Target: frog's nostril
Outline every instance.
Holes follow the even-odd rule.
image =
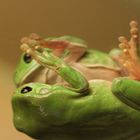
[[[32,57],[28,54],[25,54],[23,60],[24,58],[24,62],[29,63],[32,61]]]
[[[32,91],[32,88],[27,86],[21,89],[21,93],[24,94],[29,92]]]

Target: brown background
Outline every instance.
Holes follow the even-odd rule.
[[[75,0],[14,0],[6,0],[0,2],[0,77],[0,85],[1,89],[0,100],[0,139],[11,140],[30,140],[30,138],[23,134],[16,131],[12,123],[12,111],[10,102],[12,93],[15,89],[12,81],[12,77],[21,52],[19,51],[20,39],[22,37],[28,35],[33,32],[37,33],[44,37],[50,36],[71,35],[77,36],[85,39],[88,43],[90,48],[107,51],[114,47],[118,45],[117,37],[122,34],[128,36],[128,31],[129,27],[128,24],[130,20],[135,19],[140,22],[140,4],[139,0]]]

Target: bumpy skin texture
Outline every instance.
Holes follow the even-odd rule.
[[[129,42],[123,37],[120,38],[120,50],[114,50],[110,53],[110,56],[102,53],[93,51],[81,49],[82,55],[71,61],[68,53],[61,49],[56,51],[59,47],[55,44],[59,44],[61,39],[61,45],[66,47],[68,52],[75,51],[74,49],[79,41],[71,45],[72,49],[68,47],[69,42],[73,42],[70,37],[51,38],[47,39],[53,41],[53,44],[56,48],[51,51],[45,47],[46,43],[37,36],[32,36],[29,38],[24,38],[23,41],[22,50],[33,58],[33,63],[37,64],[36,69],[40,66],[42,70],[47,69],[54,71],[63,79],[68,83],[57,85],[57,79],[55,84],[48,84],[48,82],[41,83],[37,82],[28,83],[28,76],[30,76],[32,72],[26,74],[32,66],[21,67],[20,71],[26,71],[21,74],[21,78],[16,77],[15,80],[18,87],[14,93],[12,99],[13,112],[14,116],[13,118],[15,127],[19,130],[36,139],[63,140],[86,140],[84,139],[93,140],[93,139],[100,140],[140,140],[140,96],[139,67],[139,62],[137,58],[139,58],[138,45],[138,34],[137,23],[133,21],[130,25],[131,29],[131,39]],[[88,78],[88,74],[82,72],[83,69],[86,69],[88,73],[97,69],[96,73],[97,77]],[[110,72],[114,72],[111,79],[107,79],[100,71],[101,69],[105,71],[108,77],[110,76]],[[24,63],[22,58],[19,67]],[[41,75],[37,72],[35,76],[39,77]],[[70,55],[75,57],[75,52]],[[110,57],[114,58],[115,62],[112,61]],[[78,69],[81,65],[82,63],[82,69]],[[17,71],[16,76],[20,75]],[[82,45],[80,46],[83,48],[86,46]],[[22,80],[22,75],[25,79]],[[135,66],[134,70],[131,68]],[[67,40],[65,43],[64,39]],[[124,76],[126,77],[119,77]]]

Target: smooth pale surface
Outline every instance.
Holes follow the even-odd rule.
[[[28,1],[26,0],[22,1],[16,0],[8,1],[10,0],[6,0],[1,2],[0,7],[0,45],[0,85],[1,89],[0,98],[0,111],[1,109],[0,118],[0,139],[11,140],[26,140],[31,139],[23,134],[15,130],[12,123],[12,111],[10,102],[12,93],[15,88],[12,81],[12,76],[17,63],[19,59],[20,52],[19,48],[20,42],[20,38],[29,34],[33,32],[37,33],[42,36],[51,36],[72,35],[80,37],[86,40],[89,44],[89,48],[95,48],[99,50],[108,50],[118,45],[117,37],[121,35],[128,35],[129,28],[128,23],[133,19],[137,20],[140,24],[140,4],[139,0],[129,1],[131,0],[119,0],[115,1],[111,0],[106,1],[96,0],[58,0],[32,0]]]

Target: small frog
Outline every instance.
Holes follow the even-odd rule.
[[[24,43],[21,48],[27,54],[31,56],[37,63],[43,67],[54,71],[69,84],[65,85],[61,84],[60,85],[35,82],[25,84],[17,88],[12,97],[12,103],[14,115],[13,119],[15,127],[20,131],[36,139],[75,140],[86,140],[84,139],[93,140],[93,139],[100,140],[140,140],[140,97],[139,66],[139,59],[138,30],[136,21],[132,21],[130,25],[131,29],[131,38],[129,42],[123,37],[118,38],[121,43],[119,53],[112,53],[121,70],[124,75],[116,76],[112,80],[100,79],[88,79],[83,73],[72,66],[72,64],[66,61],[60,56],[49,50],[37,42],[32,45],[27,43]],[[88,60],[88,64],[90,64],[91,60],[84,56],[82,60],[77,62],[86,65],[85,60]]]
[[[90,49],[87,48],[87,43],[81,39],[72,36],[52,37],[50,37],[43,39],[38,35],[36,34],[32,34],[28,37],[26,37],[22,38],[21,42],[22,42],[21,48],[25,45],[33,46],[36,43],[44,48],[44,51],[52,51],[53,54],[61,58],[62,59],[74,68],[81,72],[86,78],[87,80],[94,79],[103,79],[111,81],[114,77],[117,77],[121,75],[120,69],[117,65],[108,54],[98,51]],[[17,87],[18,86],[23,85],[23,84],[31,82],[39,82],[51,84],[59,83],[63,83],[63,80],[58,74],[51,70],[43,66],[33,59],[31,55],[25,52],[21,55],[20,61],[17,67],[14,77],[14,81]],[[108,72],[110,75],[110,77],[108,77]]]

